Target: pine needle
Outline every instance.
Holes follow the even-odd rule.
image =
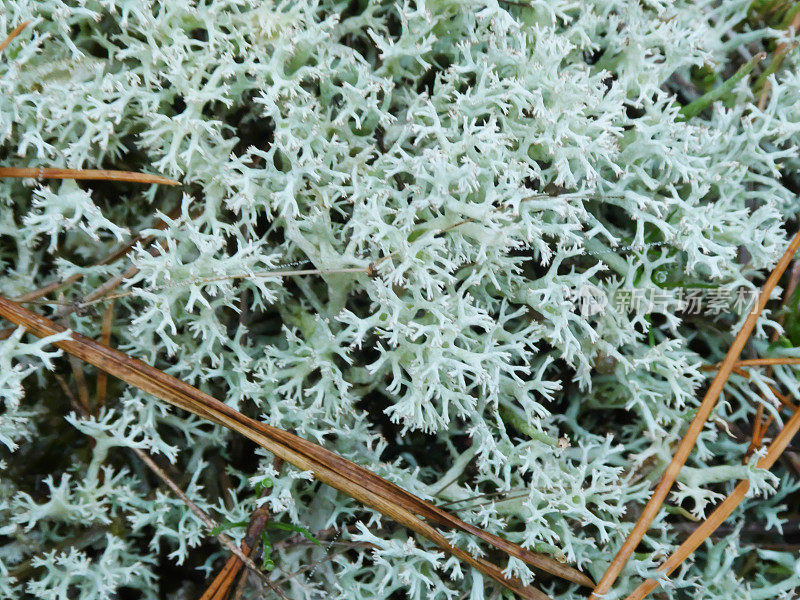
[[[766,358],[760,358],[740,360],[735,363],[735,368],[744,368],[764,366],[795,365],[800,365],[800,358],[796,357],[768,357]],[[711,365],[705,365],[701,367],[704,370],[709,371],[719,369],[722,365],[722,363],[718,363]]]
[[[19,24],[0,44],[0,53],[32,22],[30,20],[26,20]]]
[[[0,178],[64,179],[117,181],[148,184],[181,185],[178,181],[161,176],[135,172],[93,169],[69,169],[40,167],[24,168],[0,167]]]

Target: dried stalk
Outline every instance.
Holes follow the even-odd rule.
[[[751,440],[745,453],[742,459],[742,463],[745,464],[756,449],[761,446],[762,441],[771,421],[763,424],[763,417],[764,407],[762,403],[759,403],[757,407],[753,422],[753,427],[751,436]]]
[[[238,556],[234,555],[229,558],[222,569],[209,586],[199,600],[225,600],[242,566],[242,562]],[[241,552],[251,559],[258,544],[259,536],[268,522],[269,516],[265,508],[260,508],[255,510],[251,516],[246,535],[241,545]],[[280,590],[276,585],[274,589]],[[283,597],[282,592],[277,592]]]
[[[136,447],[130,449],[182,500],[209,529],[213,530],[217,525],[211,517],[192,501],[146,453]],[[252,559],[236,546],[230,538],[222,533],[215,535],[219,541],[264,582],[283,599],[287,597],[262,573]]]
[[[249,576],[249,572],[247,570],[243,570],[239,578],[239,580],[231,600],[241,600],[243,594],[245,589],[247,580]]]
[[[203,595],[200,600],[225,600],[243,564],[233,555],[225,564],[223,568]],[[242,543],[242,551],[252,558],[258,546],[259,537],[268,523],[269,514],[264,506],[256,508],[251,514],[245,538]],[[247,575],[245,570],[240,579],[238,588],[243,588]],[[277,458],[273,463],[274,468],[279,471],[283,462]]]
[[[800,358],[794,357],[768,357],[766,358],[758,358],[742,360],[735,362],[735,368],[746,368],[764,366],[795,365],[800,365]],[[717,363],[712,365],[704,365],[700,368],[707,371],[716,370],[722,366],[722,363]]]

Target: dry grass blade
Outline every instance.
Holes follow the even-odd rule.
[[[313,472],[315,477],[425,537],[523,598],[542,600],[548,597],[544,593],[513,578],[506,578],[499,567],[450,544],[440,532],[416,515],[427,517],[435,523],[469,532],[520,559],[550,566],[547,559],[467,524],[351,462],[319,446],[289,433],[251,419],[201,391],[142,362],[74,332],[71,340],[58,341],[56,345],[71,354],[166,402],[238,432],[299,469]],[[17,325],[21,325],[40,338],[64,331],[63,327],[26,309],[17,303],[0,296],[0,315]],[[586,576],[558,562],[559,572],[569,571],[570,581]]]
[[[765,284],[758,298],[755,309],[751,311],[734,340],[725,358],[710,385],[689,427],[665,472],[637,522],[591,595],[590,600],[608,592],[659,511],[682,467],[685,463],[721,392],[736,364],[743,349],[758,319],[780,278],[789,265],[800,244],[800,231],[794,237]]]
[[[26,20],[19,24],[0,44],[0,53],[32,22],[30,20]]]
[[[732,368],[732,373],[738,374],[746,379],[749,379],[750,377],[749,373],[748,373],[742,369],[737,367]]]
[[[659,569],[669,575],[710,536],[743,500],[750,485],[749,481],[745,480],[736,485],[733,491],[689,537],[680,546]],[[759,468],[767,469],[771,468],[800,429],[800,411],[796,411],[778,435],[769,446],[767,454],[756,463]],[[639,586],[625,600],[641,600],[649,594],[658,584],[654,579],[648,579]]]
[[[0,167],[0,178],[64,179],[118,181],[147,184],[180,185],[178,181],[161,176],[135,172],[94,169],[67,169],[38,167],[24,168]]]
[[[744,455],[743,461],[746,461],[759,446],[760,446],[765,430],[763,422],[763,414],[764,408],[763,404],[759,403],[756,410],[756,414],[754,416],[753,427],[751,441]]]

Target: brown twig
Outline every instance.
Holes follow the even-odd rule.
[[[231,600],[241,600],[243,594],[245,589],[247,580],[249,576],[249,572],[247,570],[243,570],[240,575],[238,582]]]
[[[436,524],[470,533],[510,555],[565,579],[585,585],[592,582],[584,574],[549,557],[530,551],[463,521],[361,467],[318,445],[281,430],[249,418],[201,391],[144,363],[77,333],[72,333],[71,339],[54,342],[59,348],[100,368],[130,384],[171,404],[240,433],[300,469],[313,472],[315,477],[429,539],[437,545],[522,597],[537,600],[548,598],[542,592],[513,578],[507,578],[498,566],[452,545],[436,528],[419,518],[423,517]],[[43,337],[65,331],[59,325],[26,309],[20,305],[0,296],[0,316],[25,327],[36,336]]]
[[[204,511],[192,501],[146,453],[136,447],[130,449],[174,492],[205,525],[211,530],[217,527],[217,523]],[[276,593],[282,598],[287,598],[274,583],[256,566],[252,559],[236,546],[230,538],[222,533],[217,533],[216,538],[243,563]]]
[[[85,418],[89,416],[88,412],[77,400],[66,381],[62,376],[55,372],[53,375],[63,392],[70,402],[73,407],[81,416]]]
[[[733,491],[666,561],[659,569],[669,575],[711,535],[744,499],[750,486],[749,480],[744,480],[735,486]],[[800,429],[800,411],[796,411],[770,445],[766,454],[757,463],[757,468],[770,469],[786,448],[791,440]],[[652,579],[648,579],[639,586],[625,600],[641,600],[651,592],[659,583]]]
[[[762,403],[759,403],[756,410],[756,414],[754,416],[751,440],[743,458],[743,462],[746,462],[755,450],[760,446],[763,439],[763,434],[767,427],[763,427],[762,421],[764,408]]]
[[[235,555],[229,558],[222,569],[209,586],[199,600],[225,600],[243,564],[239,557]],[[258,508],[252,513],[245,538],[241,545],[242,553],[251,558],[258,546],[259,538],[267,523],[269,516],[265,508]],[[274,583],[272,589],[276,591],[281,589]],[[282,591],[277,591],[279,595],[284,598]]]
[[[21,168],[7,167],[0,167],[0,178],[64,179],[116,181],[147,184],[180,185],[178,181],[161,176],[136,172],[98,169],[69,169],[42,167],[25,167]]]
[[[238,571],[238,566],[242,564],[236,556],[231,556],[220,571],[207,588],[199,600],[223,600],[226,596]],[[243,543],[241,549],[245,554],[249,556],[252,549]]]
[[[78,398],[81,405],[87,414],[90,413],[89,396],[88,388],[83,371],[83,363],[76,357],[70,355],[68,359],[73,375],[78,393]],[[64,328],[69,328],[68,317],[64,317],[59,320]]]
[[[83,365],[81,361],[74,357],[69,357],[69,362],[78,392],[78,397],[82,406],[88,411],[90,410],[89,405],[89,395],[88,388],[83,371]]]
[[[608,592],[658,513],[676,478],[694,446],[698,437],[718,399],[721,392],[738,360],[743,348],[750,336],[760,315],[767,303],[774,288],[800,246],[800,231],[794,237],[763,287],[754,310],[750,312],[740,330],[735,337],[727,354],[709,387],[689,427],[671,461],[635,525],[590,596],[592,600]]]

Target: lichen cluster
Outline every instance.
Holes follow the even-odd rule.
[[[448,506],[468,522],[565,561],[598,580],[626,535],[698,404],[698,394],[744,318],[744,310],[693,315],[673,305],[585,308],[576,304],[576,289],[612,298],[622,292],[662,293],[701,288],[736,292],[757,290],[796,227],[800,130],[800,53],[792,46],[778,69],[759,82],[771,58],[692,115],[680,109],[728,82],[740,67],[794,35],[784,27],[792,2],[570,1],[422,0],[387,1],[133,0],[5,0],[0,15],[0,38],[26,18],[33,24],[0,55],[0,165],[124,169],[175,177],[181,188],[100,182],[0,180],[0,293],[10,298],[60,278],[83,277],[47,300],[72,303],[134,264],[138,269],[115,300],[112,344],[270,424],[320,443],[428,500]],[[274,520],[335,534],[316,544],[275,543],[273,574],[290,598],[489,600],[498,588],[409,532],[293,468],[273,469],[272,458],[225,429],[168,408],[138,390],[111,381],[106,405],[87,421],[73,414],[56,375],[75,387],[68,360],[20,330],[0,343],[0,598],[197,598],[226,555],[191,511],[148,473],[126,447],[160,454],[191,499],[222,521],[240,522],[263,502]],[[659,592],[668,598],[791,598],[800,584],[800,563],[781,527],[796,527],[800,484],[789,461],[768,474],[742,462],[757,405],[783,423],[775,390],[800,398],[800,380],[791,366],[733,376],[667,503],[609,597],[623,597],[657,566],[738,479],[752,479],[752,496]],[[796,356],[800,336],[790,316],[777,344],[769,342],[778,314],[777,293],[747,350],[763,356]],[[502,558],[506,570],[562,599],[586,597],[582,589]],[[72,315],[69,328],[99,337],[106,300]],[[142,231],[153,238],[113,264],[93,263]],[[472,538],[454,533],[451,539],[471,552],[485,551]],[[261,500],[253,487],[269,478],[271,485]],[[95,369],[84,367],[88,388],[94,394]],[[61,305],[49,303],[34,308],[51,316]]]

